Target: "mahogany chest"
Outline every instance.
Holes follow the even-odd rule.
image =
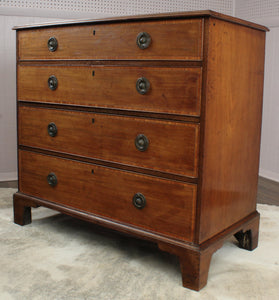
[[[241,247],[251,250],[257,247],[259,218],[256,208],[262,105],[265,43],[265,27],[210,11],[139,16],[17,27],[17,77],[18,151],[18,170],[19,190],[14,196],[14,222],[23,226],[31,222],[31,207],[45,206],[61,212],[157,243],[159,248],[179,257],[184,287],[198,290],[206,284],[211,256],[229,236],[235,235]]]

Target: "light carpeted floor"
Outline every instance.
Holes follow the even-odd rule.
[[[15,190],[0,188],[0,300],[17,299],[21,300],[50,299],[107,299],[111,300],[164,299],[170,300],[175,299],[250,299],[260,299],[275,300],[279,299],[279,207],[264,205],[259,205],[258,209],[261,214],[261,221],[259,247],[252,252],[237,248],[233,239],[225,243],[224,247],[217,251],[213,256],[211,264],[207,286],[198,293],[182,287],[180,271],[178,261],[174,256],[161,252],[148,243],[125,237],[113,232],[79,220],[43,208],[33,209],[33,224],[23,227],[13,224],[12,195]]]

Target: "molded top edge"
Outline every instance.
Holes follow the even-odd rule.
[[[224,20],[230,22],[242,25],[248,27],[264,31],[270,31],[267,27],[251,22],[243,20],[238,18],[223,14],[210,10],[202,10],[198,11],[194,11],[176,12],[168,13],[150,14],[140,15],[120,16],[97,19],[88,19],[63,21],[43,23],[39,24],[30,24],[19,26],[14,26],[12,30],[17,30],[38,28],[47,27],[69,25],[91,24],[106,23],[116,23],[125,22],[142,21],[157,20],[178,19],[182,19],[202,17],[212,17]]]

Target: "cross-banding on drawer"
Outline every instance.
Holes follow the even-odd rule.
[[[176,238],[188,241],[193,240],[197,188],[195,184],[191,184],[156,178],[151,176],[137,174],[75,161],[24,151],[19,151],[20,176],[20,189],[23,193],[51,201],[80,210],[101,215],[163,234],[167,234]]]
[[[27,101],[69,104],[75,105],[118,109],[148,112],[163,113],[196,116],[200,115],[201,89],[201,67],[176,68],[156,67],[122,67],[116,66],[112,67],[100,66],[18,66],[18,73],[19,82],[18,87],[18,99]]]
[[[48,59],[55,60],[63,60],[67,59],[74,60],[90,60],[94,59],[105,60],[202,60],[202,50],[203,22],[200,18],[191,20],[171,20],[167,22],[162,21],[136,22],[128,24],[98,24],[74,26],[70,27],[69,26],[32,29],[18,32],[19,44],[19,60],[44,60]]]
[[[32,147],[104,160],[137,167],[149,169],[192,177],[197,177],[199,146],[199,124],[130,117],[62,110],[58,109],[49,109],[34,107],[28,107],[20,106],[18,115],[20,124],[19,133],[19,144]]]

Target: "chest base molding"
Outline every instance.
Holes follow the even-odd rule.
[[[250,251],[256,248],[258,244],[259,219],[261,215],[256,211],[240,221],[226,229],[222,232],[199,245],[194,243],[187,242],[172,238],[156,233],[129,225],[107,218],[75,209],[66,206],[42,199],[26,195],[20,192],[16,192],[13,197],[14,211],[14,222],[22,226],[30,224],[32,220],[31,208],[37,208],[41,206],[49,208],[70,216],[78,218],[85,221],[100,225],[113,230],[149,241],[157,244],[159,249],[169,253],[178,257],[181,269],[183,286],[198,291],[203,288],[206,284],[212,255],[223,246],[224,241],[228,239],[234,234],[239,243],[239,247]]]

